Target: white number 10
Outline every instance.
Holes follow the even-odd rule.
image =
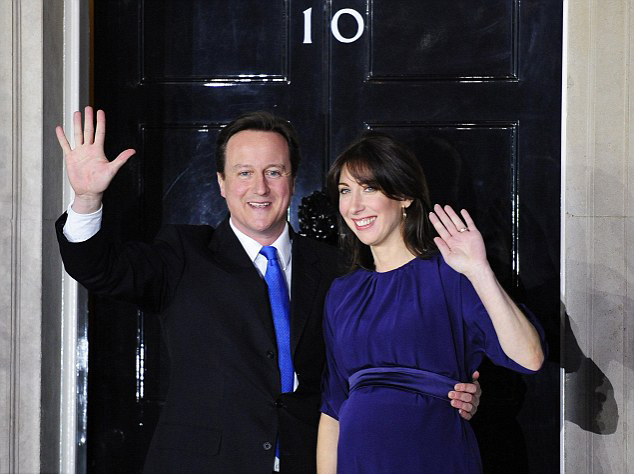
[[[361,14],[353,9],[345,8],[336,12],[331,21],[331,32],[335,39],[342,43],[351,43],[357,40],[362,36],[364,27],[364,20]],[[342,35],[339,30],[339,18],[345,14],[351,15],[357,21],[357,32],[353,37],[347,38]],[[304,19],[304,33],[303,44],[312,44],[312,8],[303,11]]]

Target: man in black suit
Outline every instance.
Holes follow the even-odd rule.
[[[320,378],[324,357],[321,320],[324,297],[339,265],[335,248],[296,235],[285,220],[299,163],[299,148],[295,132],[288,122],[263,112],[249,113],[231,122],[220,132],[216,154],[219,187],[231,214],[216,229],[206,226],[166,226],[151,245],[135,242],[114,247],[100,230],[102,195],[119,168],[135,153],[127,149],[110,163],[104,155],[105,114],[97,111],[97,127],[93,130],[93,110],[87,106],[83,131],[80,112],[74,114],[75,149],[71,149],[60,126],[56,133],[65,154],[69,179],[75,192],[74,204],[56,223],[62,256],[67,272],[91,291],[130,301],[159,314],[170,357],[170,388],[146,459],[145,472],[238,473],[308,473],[315,472],[316,432],[319,414]],[[290,297],[290,357],[292,361],[293,389],[281,393],[277,328],[272,321],[269,291],[264,278],[269,260],[259,253],[263,246],[274,246]],[[467,419],[479,402],[475,384],[460,384],[452,402]]]

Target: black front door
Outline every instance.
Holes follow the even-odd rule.
[[[105,217],[116,239],[150,239],[162,223],[217,223],[226,213],[215,179],[214,144],[219,128],[240,113],[264,108],[290,120],[300,132],[303,160],[289,216],[295,226],[300,199],[323,187],[323,175],[338,152],[365,128],[385,130],[401,139],[416,151],[425,168],[434,200],[469,208],[487,239],[489,256],[501,281],[514,295],[521,296],[547,325],[553,360],[557,360],[558,298],[561,2],[529,0],[402,0],[257,1],[179,0],[95,0],[94,105],[106,110],[108,118],[107,156],[131,146],[139,152],[114,181],[105,199]],[[156,319],[130,306],[93,296],[90,317],[88,466],[91,472],[139,472],[167,386],[167,359]],[[520,472],[527,464],[532,472],[555,472],[558,468],[558,373],[556,364],[549,364],[544,373],[526,383],[520,378],[485,366],[483,370],[484,399],[477,426],[487,472]],[[528,421],[518,426],[515,414]]]

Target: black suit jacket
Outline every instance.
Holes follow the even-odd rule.
[[[117,246],[110,243],[101,231],[84,243],[68,243],[62,231],[66,218],[65,214],[55,223],[65,268],[70,275],[93,292],[136,303],[145,309],[159,314],[170,359],[170,383],[165,404],[146,459],[145,472],[194,473],[271,473],[275,452],[275,441],[279,432],[282,473],[309,473],[315,471],[316,432],[319,414],[320,378],[324,360],[324,350],[321,323],[324,297],[337,270],[337,251],[329,246],[292,234],[291,331],[291,349],[299,386],[295,393],[281,394],[274,329],[269,308],[267,288],[226,220],[216,230],[207,226],[168,226],[161,231],[152,245],[135,242]]]

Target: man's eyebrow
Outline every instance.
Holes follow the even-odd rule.
[[[264,169],[268,169],[274,167],[280,168],[284,170],[286,170],[286,165],[282,163],[273,163],[275,164],[270,164]],[[236,164],[231,167],[232,169],[247,168],[254,168],[254,166],[249,164],[243,164],[237,163],[239,164]]]

